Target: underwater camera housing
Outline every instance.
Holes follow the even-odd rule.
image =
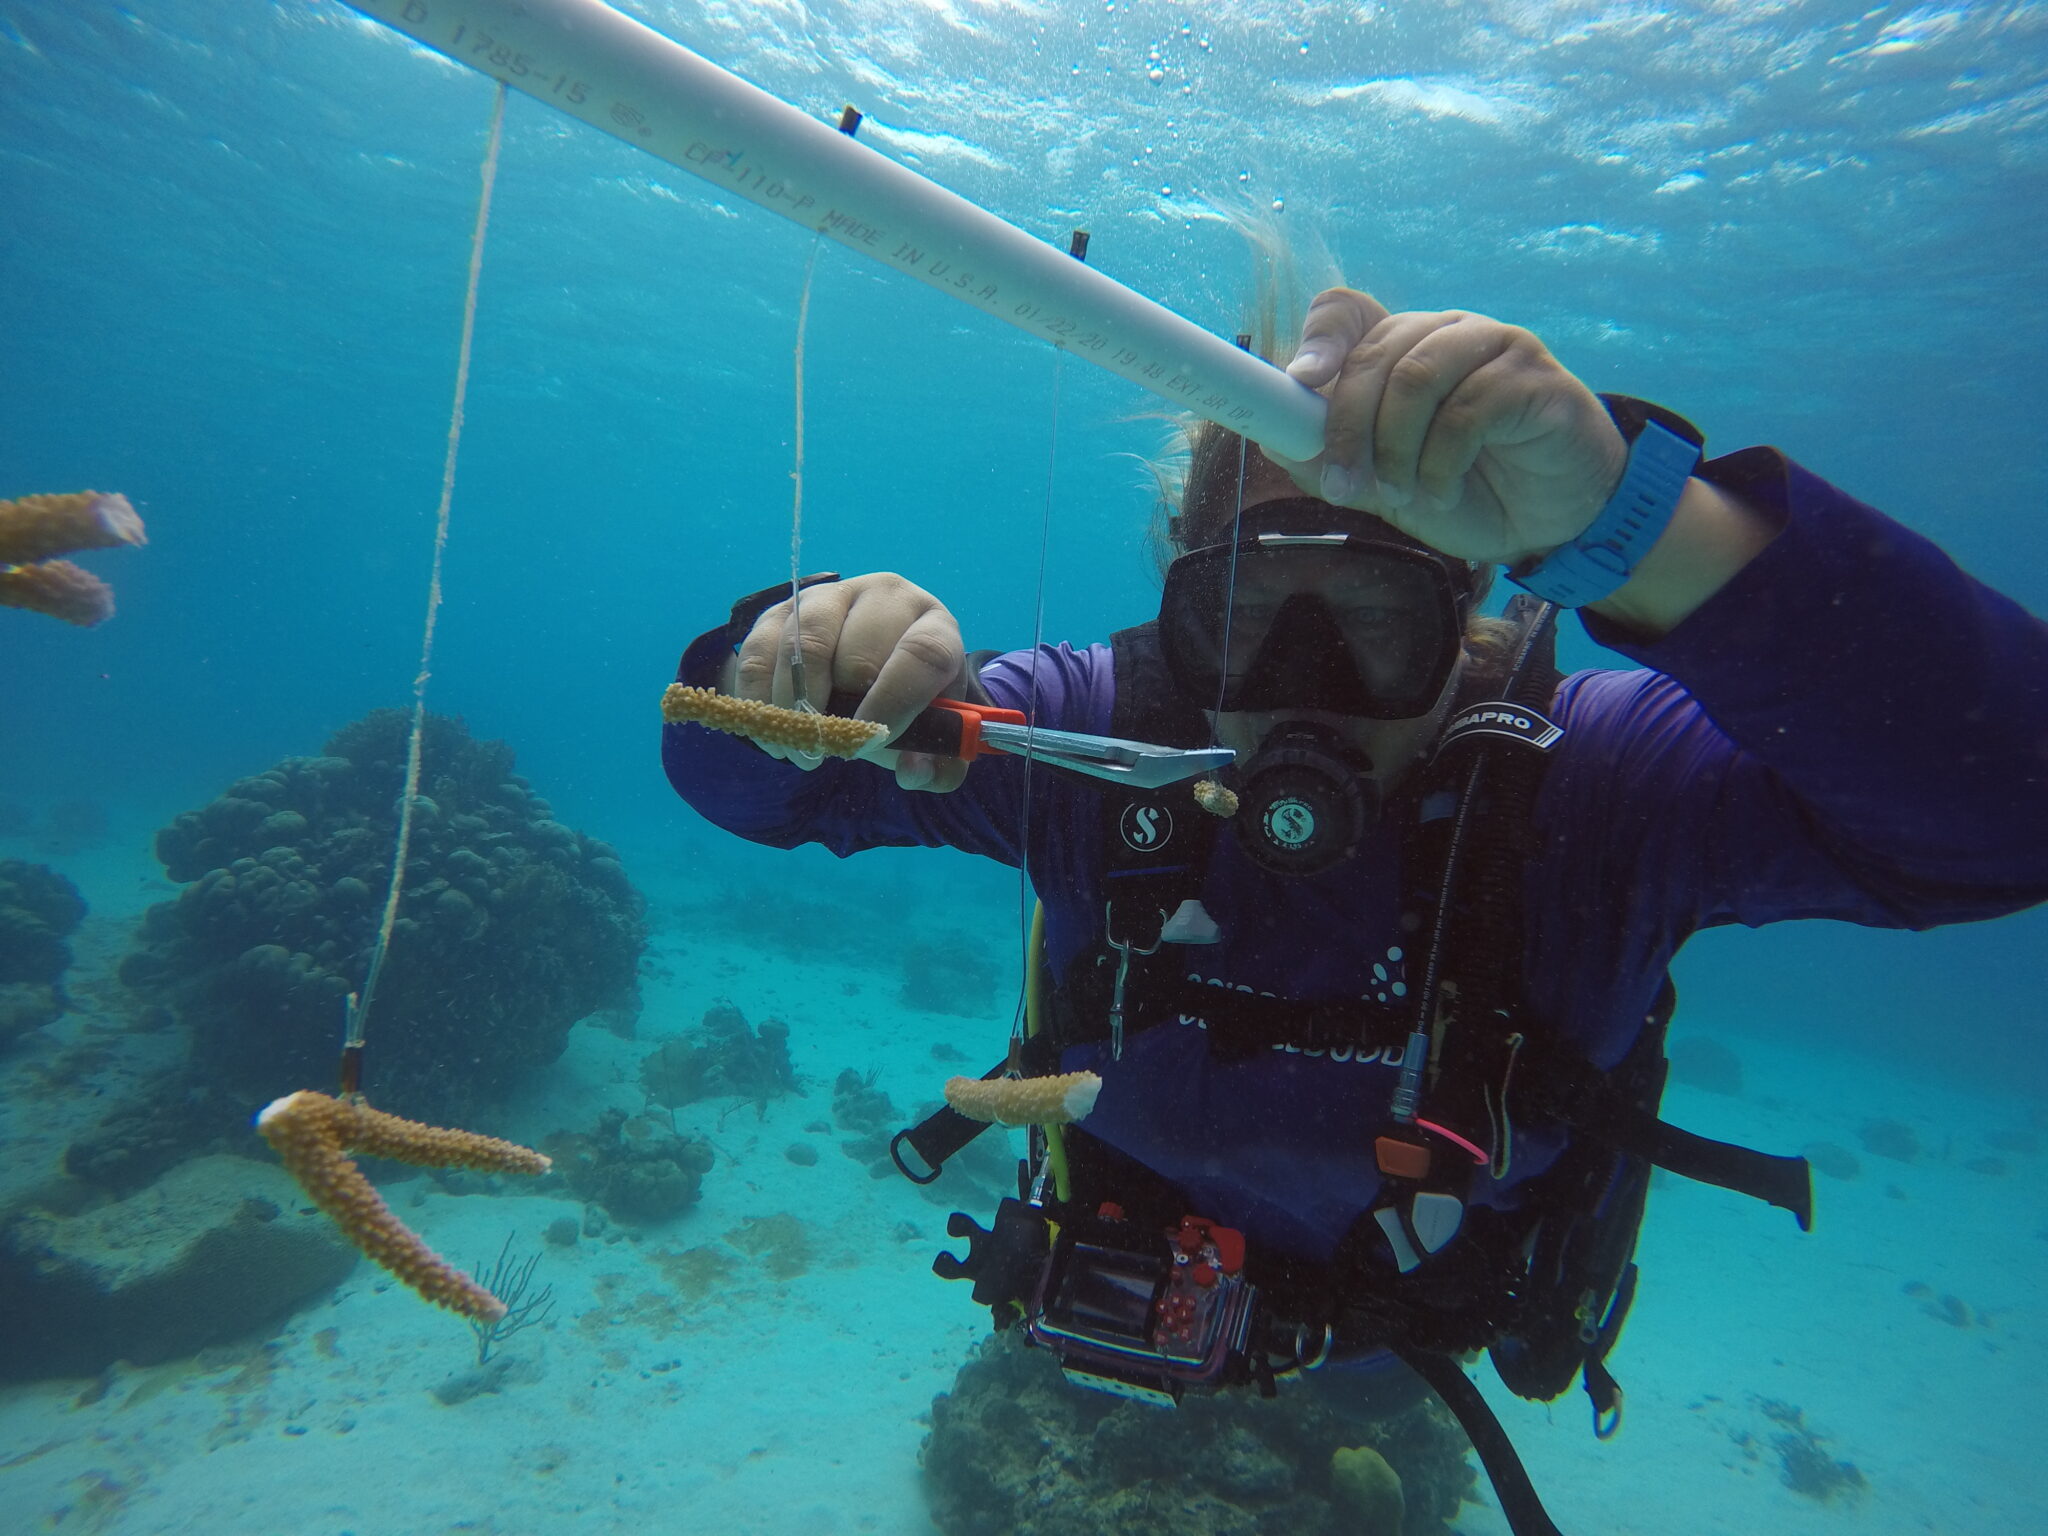
[[[1171,1407],[1189,1390],[1212,1390],[1242,1373],[1257,1295],[1244,1276],[1245,1241],[1240,1233],[1190,1215],[1175,1229],[1163,1232],[1113,1218],[1089,1223],[1084,1234],[1067,1225],[1054,1242],[1029,1311],[1030,1341],[1053,1352],[1068,1379],[1078,1385]]]

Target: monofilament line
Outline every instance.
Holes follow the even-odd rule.
[[[1030,847],[1035,754],[1035,732],[1040,713],[1039,670],[1043,640],[1051,523],[1057,479],[1057,445],[1065,348],[1055,343],[1049,409],[1048,440],[1033,614],[1033,629],[1027,687],[1026,734],[1020,812],[1019,851],[1019,920],[1022,939],[1022,983],[1013,1015],[1012,1040],[1024,1038],[1032,962],[1031,928],[1035,893],[1030,866]]]
[[[810,709],[801,640],[801,555],[804,465],[805,461],[805,390],[804,365],[808,315],[816,260],[822,236],[816,233],[807,256],[799,302],[793,358],[794,364],[793,455],[791,478],[793,485],[790,561],[791,615],[788,634],[793,708],[800,710]]]
[[[1239,449],[1234,504],[1230,533],[1231,550],[1222,611],[1222,666],[1215,707],[1211,717],[1211,745],[1221,745],[1216,733],[1217,723],[1224,709],[1224,698],[1231,673],[1230,657],[1239,556],[1242,534],[1245,479],[1248,467],[1248,440],[1240,434],[1238,440]]]
[[[359,999],[349,1010],[346,1046],[361,1048],[367,1018],[388,953],[407,868],[421,768],[426,688],[430,675],[442,590],[442,578],[472,353],[482,258],[500,152],[507,91],[502,81],[496,86],[487,147],[481,167],[481,186],[470,250],[453,401],[448,428],[418,669],[414,680],[412,718],[391,877],[369,969]]]

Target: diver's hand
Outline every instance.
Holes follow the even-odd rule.
[[[1510,564],[1555,548],[1583,533],[1617,486],[1627,464],[1627,446],[1596,396],[1524,329],[1462,311],[1391,313],[1368,295],[1339,287],[1320,294],[1312,304],[1290,375],[1325,394],[1330,402],[1324,454],[1305,464],[1275,459],[1309,495],[1376,514],[1444,554],[1468,560]]]
[[[957,621],[938,599],[897,574],[877,572],[804,589],[796,613],[787,599],[762,613],[726,670],[721,692],[786,708],[795,706],[790,660],[793,619],[799,622],[808,703],[822,711],[833,692],[863,695],[855,717],[886,724],[894,735],[955,683],[965,658]],[[965,780],[966,762],[876,747],[861,754],[894,770],[901,788],[948,792]],[[822,760],[811,755],[763,744],[763,750],[810,770]]]

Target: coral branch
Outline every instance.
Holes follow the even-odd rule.
[[[1101,1087],[1101,1078],[1092,1072],[1080,1072],[1033,1078],[1002,1078],[978,1080],[959,1076],[947,1080],[943,1097],[952,1108],[969,1118],[1012,1126],[1066,1124],[1083,1118],[1092,1110]]]
[[[105,583],[69,562],[49,558],[63,553],[146,543],[143,523],[123,495],[87,492],[31,495],[14,501],[0,500],[0,606],[36,611],[85,627],[99,624],[113,613],[113,593]]]
[[[21,566],[0,565],[0,606],[37,612],[83,627],[92,627],[110,617],[114,611],[113,590],[104,582],[67,560],[54,560]]]
[[[693,722],[764,744],[822,755],[850,758],[889,735],[887,726],[848,718],[780,708],[756,701],[739,700],[708,689],[672,683],[662,697],[663,718],[669,723]]]
[[[147,543],[143,523],[126,496],[89,490],[75,493],[37,494],[10,501],[0,500],[0,564],[31,564],[53,556],[85,550]]]
[[[461,1167],[491,1172],[544,1173],[551,1159],[515,1143],[460,1130],[426,1125],[311,1091],[300,1091],[274,1101],[257,1118],[256,1126],[306,1192],[362,1252],[428,1300],[475,1320],[493,1322],[505,1317],[506,1305],[478,1282],[440,1258],[396,1217],[347,1154],[354,1150],[422,1166]]]

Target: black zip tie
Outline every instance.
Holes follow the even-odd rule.
[[[343,1046],[338,1069],[339,1096],[344,1099],[353,1099],[361,1094],[364,1045],[359,1042],[352,1042]]]
[[[1088,231],[1076,229],[1070,234],[1069,255],[1082,263],[1086,263],[1090,237]]]
[[[1252,336],[1248,333],[1238,333],[1235,338],[1235,344],[1242,351],[1249,351],[1252,343]]]
[[[843,134],[849,137],[855,136],[864,118],[863,114],[850,104],[843,108],[837,129]]]

